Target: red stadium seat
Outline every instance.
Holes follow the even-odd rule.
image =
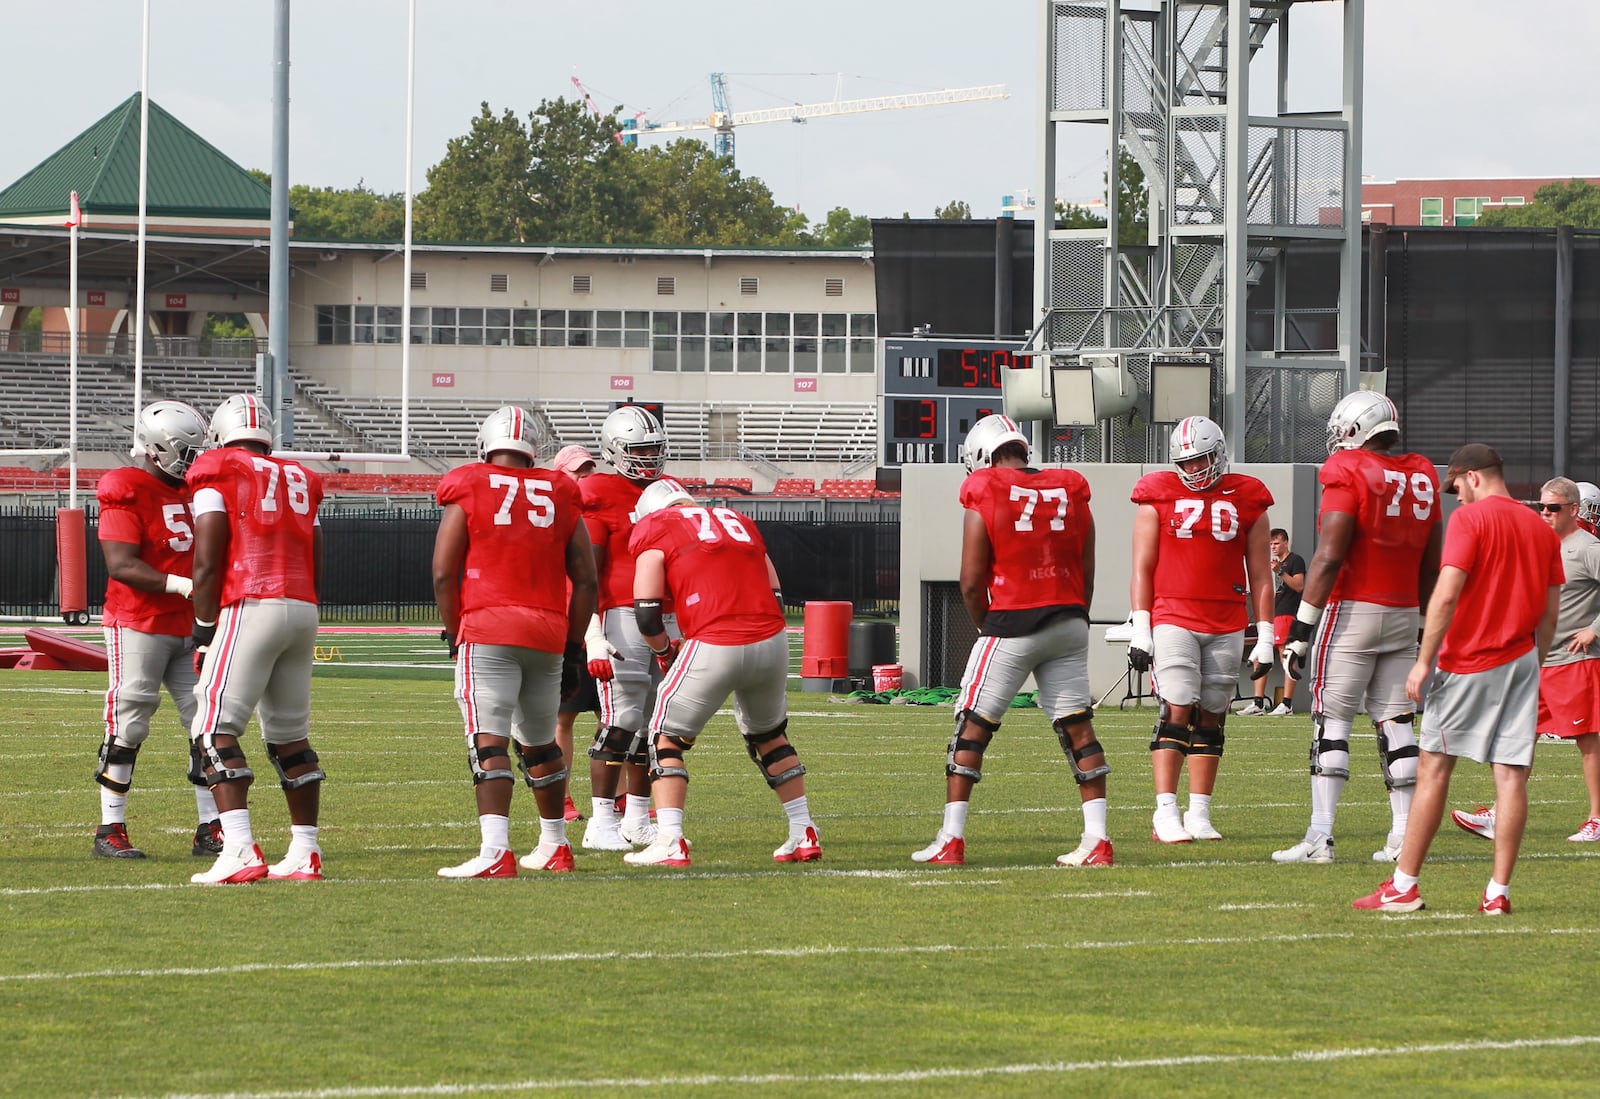
[[[778,478],[774,486],[774,494],[780,496],[815,496],[817,492],[816,480],[809,478]]]

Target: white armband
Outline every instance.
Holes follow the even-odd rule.
[[[1296,615],[1296,620],[1315,628],[1320,621],[1324,611],[1323,607],[1313,605],[1306,601],[1302,600]]]
[[[1151,628],[1151,612],[1147,610],[1134,610],[1131,614],[1131,620],[1134,630],[1148,632]]]
[[[166,574],[164,587],[165,593],[178,594],[189,599],[192,595],[193,583],[190,578],[174,574]]]
[[[585,644],[588,645],[605,641],[603,628],[599,614],[592,614],[584,635]]]

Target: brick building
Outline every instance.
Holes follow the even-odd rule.
[[[1391,181],[1364,180],[1362,187],[1362,222],[1410,226],[1471,226],[1484,210],[1500,206],[1523,205],[1532,201],[1538,189],[1552,183],[1565,183],[1570,178],[1582,178],[1591,184],[1600,185],[1600,177],[1536,178],[1406,179]]]

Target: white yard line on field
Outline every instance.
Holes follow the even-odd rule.
[[[46,971],[0,974],[0,984],[67,983],[101,980],[116,981],[317,972],[343,972],[364,970],[632,962],[662,963],[711,962],[757,958],[853,958],[982,953],[1144,949],[1149,950],[1186,949],[1199,946],[1252,946],[1371,938],[1370,933],[1351,930],[1261,935],[1208,936],[1076,942],[936,944],[884,946],[822,946],[711,951],[578,951],[517,955],[473,955],[432,958],[380,958],[319,961],[244,963],[222,966],[137,969],[120,968],[78,971]],[[1415,921],[1403,938],[1462,937],[1505,935],[1525,937],[1593,932],[1586,928],[1538,929],[1497,924],[1464,928],[1444,928],[1431,921]]]
[[[1195,1066],[1244,1065],[1291,1065],[1444,1054],[1480,1053],[1585,1047],[1600,1044],[1600,1035],[1567,1036],[1354,1047],[1304,1048],[1280,1054],[1200,1054],[1138,1059],[1033,1062],[872,1072],[666,1075],[651,1077],[564,1078],[531,1078],[513,1081],[469,1081],[391,1086],[320,1087],[307,1089],[210,1093],[166,1093],[161,1099],[384,1099],[388,1097],[474,1095],[524,1091],[572,1091],[592,1089],[702,1089],[710,1087],[761,1087],[839,1083],[890,1084],[950,1080],[1020,1077],[1063,1077],[1082,1072],[1133,1072]]]

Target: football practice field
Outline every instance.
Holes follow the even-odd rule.
[[[846,705],[795,689],[789,733],[801,754],[826,856],[819,864],[773,864],[785,821],[725,712],[688,756],[690,869],[628,868],[618,854],[583,851],[574,825],[575,874],[449,882],[435,873],[476,853],[478,835],[460,726],[442,646],[428,635],[330,633],[314,684],[313,739],[328,774],[322,804],[325,882],[191,887],[194,809],[184,740],[166,701],[137,764],[128,825],[145,861],[91,858],[103,674],[0,671],[0,1095],[316,1097],[475,1095],[913,1096],[1595,1095],[1600,1077],[1600,860],[1593,846],[1565,842],[1587,812],[1575,748],[1541,743],[1511,918],[1478,916],[1491,845],[1446,823],[1423,873],[1424,912],[1386,917],[1349,908],[1389,873],[1371,860],[1389,821],[1369,728],[1359,727],[1332,866],[1274,866],[1268,854],[1299,839],[1308,821],[1307,717],[1231,719],[1214,815],[1224,842],[1165,847],[1150,840],[1149,711],[1101,710],[1096,727],[1108,750],[1114,869],[1058,870],[1053,859],[1076,846],[1082,823],[1067,763],[1039,710],[1013,710],[990,750],[969,823],[966,867],[928,869],[908,860],[938,829],[951,712],[941,707]],[[288,843],[284,801],[255,736],[249,737],[255,830],[270,862]],[[517,855],[529,851],[538,826],[531,796],[519,781],[511,828]],[[1457,807],[1490,796],[1488,771],[1464,764],[1455,777]],[[572,794],[588,810],[587,760],[580,758]]]

